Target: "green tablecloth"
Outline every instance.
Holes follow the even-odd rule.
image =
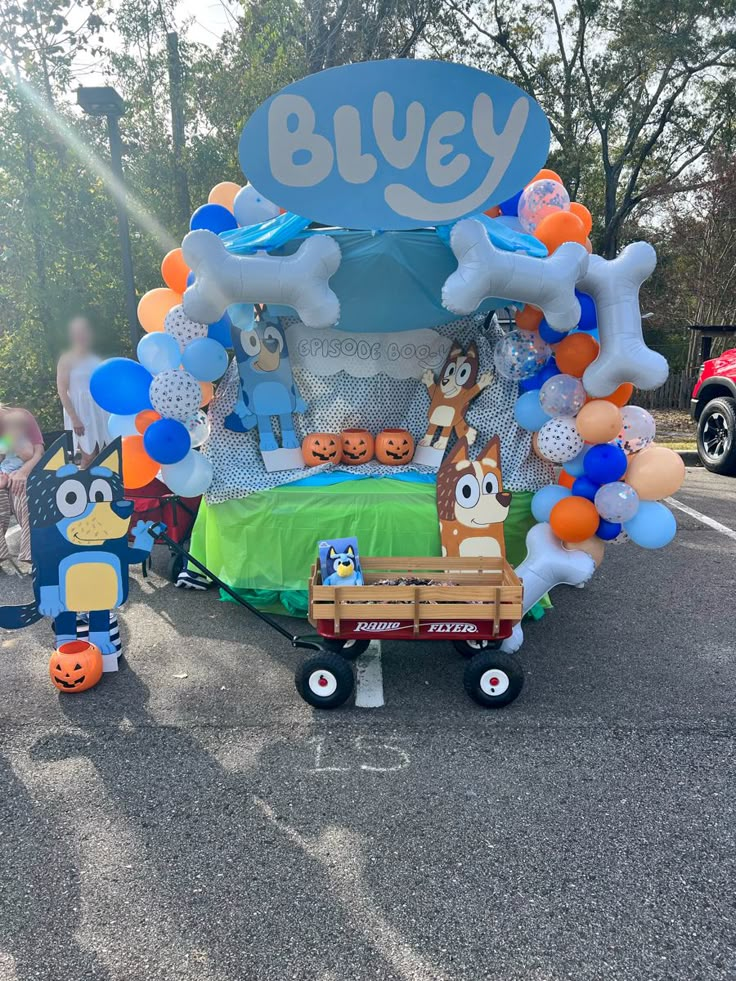
[[[441,554],[434,484],[404,482],[387,478],[347,482],[323,487],[285,486],[207,507],[203,500],[192,536],[192,554],[215,574],[260,608],[304,616],[307,609],[307,584],[319,540],[339,537],[356,536],[362,554],[386,556],[431,556]],[[515,566],[525,557],[525,535],[534,522],[531,512],[532,493],[515,491],[505,527],[507,558]]]

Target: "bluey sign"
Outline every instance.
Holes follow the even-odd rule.
[[[486,209],[513,195],[532,178],[547,159],[550,131],[545,114],[532,98],[508,81],[472,68],[452,63],[406,59],[360,63],[326,70],[287,86],[260,106],[243,129],[239,151],[243,171],[259,192],[289,211],[322,223],[360,229],[405,229],[448,223]]]

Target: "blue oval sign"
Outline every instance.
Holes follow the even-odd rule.
[[[243,129],[239,149],[243,172],[259,191],[285,209],[324,224],[360,229],[405,229],[449,223],[505,200],[522,188],[546,162],[550,137],[549,124],[540,106],[527,94],[505,79],[465,66],[444,62],[406,59],[359,63],[327,70],[305,78],[282,89],[259,107]]]

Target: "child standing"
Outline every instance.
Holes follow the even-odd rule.
[[[3,547],[13,512],[13,502],[10,489],[10,476],[33,458],[33,447],[27,435],[28,420],[25,413],[19,410],[10,410],[0,414],[0,541]],[[9,567],[4,571],[17,572],[15,564],[8,558]],[[4,560],[0,560],[0,567],[4,567]],[[8,551],[4,546],[2,552]]]

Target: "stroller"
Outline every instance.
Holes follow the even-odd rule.
[[[131,521],[131,528],[140,520],[164,524],[167,529],[167,537],[180,546],[188,548],[201,497],[186,498],[175,494],[158,478],[141,488],[125,490],[125,498],[134,502],[134,510]],[[176,582],[186,563],[185,556],[162,538],[156,538],[156,544],[167,544],[171,557],[168,575],[172,583]],[[150,557],[143,565],[143,575],[147,576],[147,566],[150,567]]]

